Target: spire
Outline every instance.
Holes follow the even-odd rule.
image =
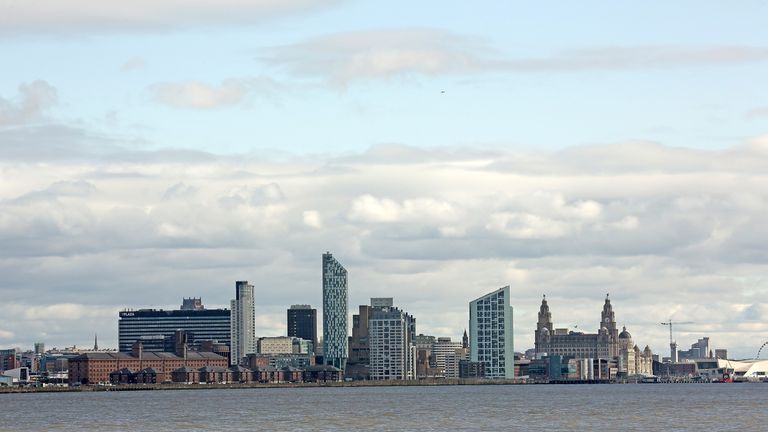
[[[464,333],[462,339],[462,348],[469,348],[469,340],[466,328],[464,331]]]
[[[97,333],[95,333],[94,340],[94,346],[93,350],[96,351],[98,351],[98,344]]]

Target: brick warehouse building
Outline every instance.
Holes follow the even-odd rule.
[[[128,353],[85,353],[69,360],[69,385],[84,384],[110,383],[110,373],[126,368],[136,373],[150,367],[157,372],[156,382],[171,381],[171,372],[177,369],[185,367],[197,369],[207,367],[220,367],[225,368],[229,366],[229,362],[227,358],[211,352],[186,351],[185,356],[179,356],[173,353],[163,352],[146,352],[140,349]]]

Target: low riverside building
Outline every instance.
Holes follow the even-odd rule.
[[[344,371],[331,365],[316,365],[308,367],[304,371],[304,381],[307,382],[321,383],[332,382],[339,382],[344,380]]]
[[[258,367],[264,368],[265,367],[283,368],[287,366],[298,368],[304,368],[315,364],[315,356],[311,354],[306,353],[302,354],[250,354],[245,357],[244,365],[249,368],[254,369]]]
[[[167,352],[144,352],[141,343],[135,343],[132,353],[106,352],[97,352],[85,353],[69,360],[69,385],[79,384],[86,385],[111,382],[110,373],[126,369],[132,373],[149,368],[156,370],[156,382],[163,382],[172,381],[171,372],[183,367],[197,369],[208,366],[221,367],[225,368],[229,366],[228,358],[209,352],[199,352],[185,350],[182,356]]]

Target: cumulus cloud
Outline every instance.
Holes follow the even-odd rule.
[[[0,297],[13,306],[1,329],[13,335],[3,342],[29,345],[40,337],[52,346],[89,342],[95,328],[115,329],[116,310],[126,307],[178,307],[180,296],[202,296],[207,307],[227,306],[235,280],[252,280],[258,288],[259,334],[274,335],[285,327],[277,321],[291,303],[320,304],[320,254],[329,249],[350,271],[350,301],[353,306],[375,296],[389,296],[418,318],[420,332],[459,337],[467,322],[467,301],[506,284],[513,285],[517,348],[530,347],[540,295],[547,294],[558,324],[594,328],[605,293],[610,291],[620,324],[626,324],[636,339],[658,351],[666,351],[665,330],[657,323],[669,318],[698,322],[706,315],[706,327],[683,329],[677,339],[683,345],[708,334],[716,345],[749,356],[755,340],[767,330],[761,301],[768,289],[762,278],[767,259],[768,230],[765,226],[768,153],[764,136],[731,148],[714,151],[673,148],[655,143],[626,143],[615,146],[583,146],[552,153],[525,153],[509,150],[435,149],[430,155],[403,146],[381,147],[355,157],[270,162],[250,157],[206,156],[178,162],[176,152],[134,152],[128,158],[123,151],[65,162],[34,164],[8,157],[0,163]],[[115,333],[98,333],[103,344],[115,344]],[[30,304],[29,293],[55,301]],[[406,155],[401,163],[393,155]]]
[[[197,81],[167,82],[157,83],[148,88],[157,102],[177,108],[208,109],[243,104],[250,96],[259,96],[265,98],[273,99],[281,86],[271,79],[264,77],[259,78],[239,79],[226,79],[219,85],[213,85]]]
[[[601,47],[568,51],[535,58],[519,58],[495,49],[486,41],[440,29],[386,29],[382,30],[347,32],[323,36],[292,45],[276,47],[262,57],[264,61],[281,67],[299,76],[318,79],[342,88],[357,80],[380,79],[409,76],[461,75],[483,73],[563,72],[589,70],[613,70],[705,65],[722,65],[764,61],[768,60],[768,47],[730,46],[705,46],[701,47],[663,46]]]
[[[47,82],[43,80],[37,80],[30,83],[22,83],[18,88],[18,94],[15,99],[7,99],[0,96],[0,126],[15,125],[25,124],[40,119],[48,108],[52,107],[57,101],[57,90]]]
[[[318,211],[312,210],[308,210],[303,212],[303,221],[306,226],[314,228],[322,228],[323,226],[321,217]]]
[[[137,31],[166,31],[174,29],[183,29],[196,26],[231,25],[244,25],[256,23],[265,19],[306,12],[335,5],[337,0],[207,0],[191,2],[180,0],[162,0],[156,1],[138,0],[116,4],[92,0],[57,1],[41,0],[27,0],[22,2],[4,3],[0,5],[0,34],[49,33],[79,33]]]

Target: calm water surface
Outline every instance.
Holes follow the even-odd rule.
[[[235,431],[290,430],[351,431],[365,430],[388,431],[502,430],[525,431],[601,430],[606,431],[768,431],[768,384],[657,384],[653,385],[566,385],[482,386],[246,389],[183,391],[0,394],[0,430],[5,431],[155,431],[218,430]]]

